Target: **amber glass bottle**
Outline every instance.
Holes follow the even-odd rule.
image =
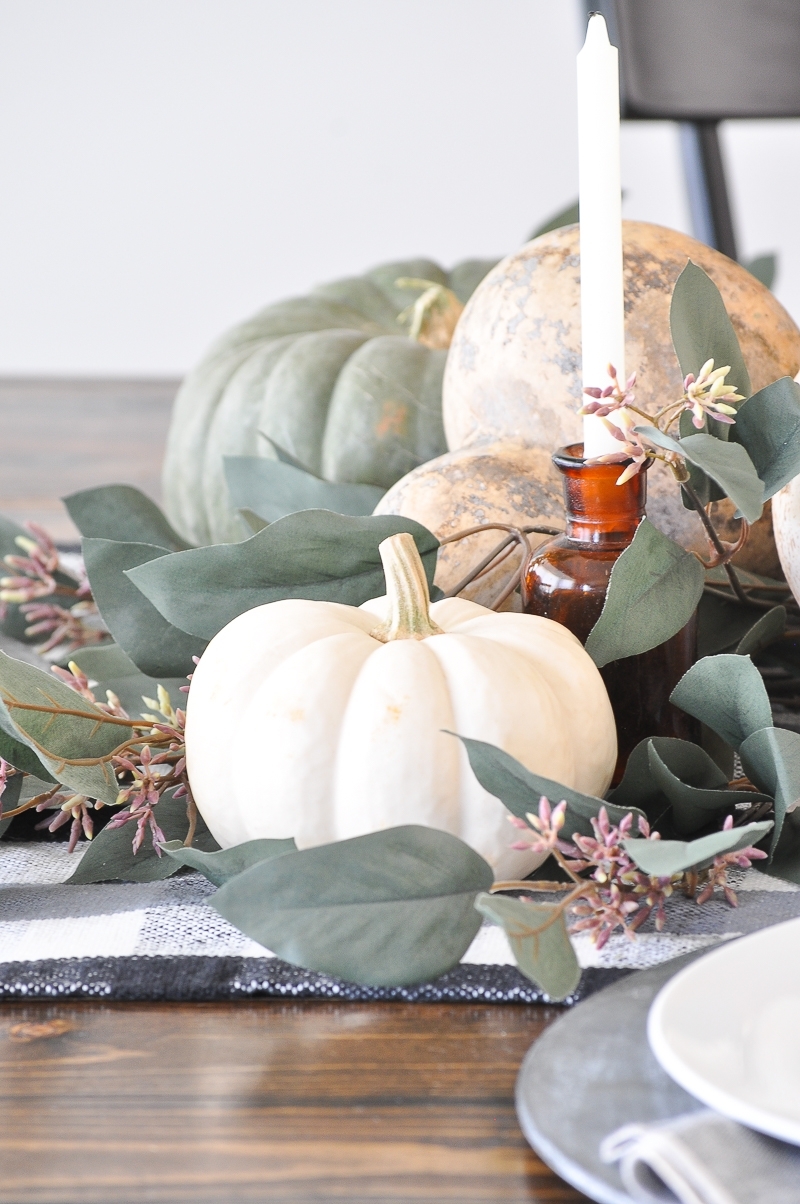
[[[617,558],[631,542],[646,509],[646,476],[643,470],[621,486],[616,485],[622,464],[585,464],[580,443],[561,449],[552,459],[564,477],[566,520],[566,533],[537,548],[529,562],[524,579],[524,610],[563,623],[584,643],[601,612],[611,571]],[[617,722],[619,753],[613,784],[620,780],[630,752],[642,738],[657,735],[696,739],[696,722],[668,702],[671,691],[695,659],[696,623],[694,619],[668,641],[650,651],[610,663],[601,670]]]

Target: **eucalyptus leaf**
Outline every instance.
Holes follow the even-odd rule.
[[[738,408],[733,436],[744,446],[764,483],[764,499],[769,498],[800,473],[800,385],[787,376],[773,382],[753,395]]]
[[[703,774],[699,775],[702,784],[690,783],[672,769],[650,740],[648,754],[652,777],[670,802],[672,823],[680,836],[689,836],[703,829],[715,817],[725,813],[732,813],[736,804],[764,802],[771,802],[771,796],[764,793],[729,789],[727,780],[721,770],[701,748]]]
[[[775,823],[769,855],[774,859],[782,840],[784,825],[788,818],[791,828],[800,827],[800,810],[796,809],[800,801],[800,733],[781,728],[767,726],[752,733],[743,742],[739,750],[744,772],[752,782],[770,794],[774,799],[774,811]],[[786,835],[790,841],[794,834],[787,831]]]
[[[628,757],[622,779],[617,786],[609,790],[606,797],[608,801],[623,810],[636,807],[642,810],[651,826],[657,826],[669,809],[670,804],[651,772],[649,756],[650,738],[645,738],[636,745]],[[653,737],[660,747],[666,747],[668,743],[685,746],[685,756],[691,767],[699,747],[690,742],[668,737]]]
[[[2,793],[2,808],[4,812],[12,811],[19,803],[22,783],[32,780],[20,773],[9,777]],[[5,817],[0,816],[0,841],[14,820],[13,816],[6,815]]]
[[[713,758],[701,747],[693,742],[669,737],[651,737],[640,741],[630,754],[622,780],[608,795],[609,800],[621,808],[637,806],[645,812],[652,828],[659,830],[662,835],[687,834],[708,822],[708,813],[695,827],[681,830],[681,824],[686,818],[691,826],[693,792],[722,791],[729,779]],[[728,809],[737,801],[743,801],[739,793],[733,798],[729,791],[726,802]]]
[[[119,542],[151,544],[173,552],[191,547],[174,529],[158,506],[140,490],[128,485],[114,484],[82,490],[63,498],[65,507],[83,537],[113,540]]]
[[[726,491],[689,460],[685,463],[689,473],[689,483],[703,506],[726,497]],[[730,427],[726,424],[721,424],[715,420],[711,423],[714,429],[709,432],[709,421],[705,419],[702,428],[694,426],[693,415],[684,409],[679,415],[679,431],[682,439],[698,433],[698,429],[712,434],[724,442],[728,442]],[[696,507],[687,490],[681,489],[681,498],[683,506],[691,511]]]
[[[677,440],[651,426],[644,425],[634,428],[652,442],[681,456],[700,469],[721,487],[725,496],[730,498],[749,522],[756,522],[763,510],[764,486],[745,447],[739,443],[725,442],[706,433],[696,433]]]
[[[285,598],[301,598],[333,601],[356,606],[385,592],[385,580],[378,546],[385,538],[400,532],[412,533],[431,584],[439,541],[415,521],[399,516],[348,517],[323,510],[309,510],[285,516],[242,543],[215,546],[178,553],[142,564],[128,573],[130,580],[170,623],[208,641],[233,618],[259,605]]]
[[[716,732],[706,724],[700,722],[700,734],[699,741],[702,748],[725,774],[726,780],[730,781],[734,778],[736,753],[734,749]]]
[[[542,235],[569,225],[579,223],[579,202],[576,200],[562,210],[555,214],[531,232],[528,242]]]
[[[270,451],[278,462],[290,465],[302,471],[307,473],[311,471],[308,466],[279,444],[272,438],[263,431],[259,430],[259,436],[264,439]]]
[[[585,644],[586,649],[599,668],[616,660],[644,652],[661,644],[684,627],[693,615],[703,591],[704,579],[702,567],[696,558],[662,533],[645,518],[641,522],[631,543],[618,558],[612,570],[603,609]]]
[[[51,778],[43,778],[33,774],[22,774],[14,776],[20,783],[17,794],[17,804],[28,802],[34,798],[52,789],[54,782]],[[2,805],[7,806],[7,799],[4,793]]]
[[[756,845],[774,826],[769,820],[718,831],[689,842],[665,840],[647,840],[627,839],[623,841],[624,847],[639,868],[646,874],[659,877],[667,877],[692,869],[700,870],[711,864],[715,856]]]
[[[67,882],[76,885],[108,881],[145,882],[162,880],[177,872],[182,867],[176,859],[158,854],[152,845],[149,833],[140,849],[134,854],[132,844],[136,828],[136,821],[132,820],[116,829],[103,828],[94,838],[84,853],[78,866]],[[186,798],[175,799],[170,792],[156,805],[155,814],[158,823],[168,841],[183,841],[188,834],[189,824],[186,813]],[[199,815],[198,816],[193,848],[211,852],[219,848]]]
[[[9,777],[5,789],[2,794],[2,807],[4,812],[12,811],[16,807],[30,802],[35,798],[49,792],[53,788],[54,779],[39,777],[31,773],[16,773]],[[8,817],[0,820],[0,837],[5,832],[15,817]]]
[[[721,654],[704,658],[691,667],[681,679],[670,696],[670,701],[676,706],[706,724],[719,734],[726,743],[737,749],[744,740],[755,731],[772,725],[771,706],[761,675],[748,657],[735,654]]]
[[[724,442],[710,434],[698,433],[679,440],[681,452],[690,462],[700,468],[710,478],[717,483],[750,523],[756,522],[762,515],[764,496],[764,482],[760,479],[755,466],[743,444],[732,442]]]
[[[767,253],[747,261],[742,265],[757,279],[769,289],[772,289],[775,279],[777,268],[777,256],[773,253]]]
[[[149,676],[184,677],[193,670],[193,655],[201,656],[207,642],[171,624],[136,586],[125,571],[155,560],[167,560],[173,558],[162,548],[140,543],[123,543],[102,539],[87,539],[83,540],[83,552],[92,592],[105,622],[113,637],[140,670]],[[190,596],[184,601],[188,609],[195,605],[195,599]],[[177,556],[192,556],[194,551],[173,553]]]
[[[545,928],[543,927],[552,917],[557,905],[530,902],[522,899],[496,894],[482,893],[476,898],[475,907],[483,916],[504,929],[519,969],[556,1003],[566,999],[577,987],[581,974],[576,954],[569,937],[563,912]]]
[[[741,583],[756,592],[760,590],[772,592],[778,587],[784,590],[787,598],[791,592],[785,580],[779,580],[754,573],[737,566],[736,573]],[[724,566],[717,566],[706,571],[706,582],[709,586],[731,588]]]
[[[90,679],[99,683],[94,688],[95,696],[104,701],[107,691],[112,691],[118,698],[122,706],[132,718],[139,719],[144,712],[152,713],[153,708],[144,702],[145,697],[155,700],[159,684],[165,688],[175,709],[186,707],[186,695],[181,691],[188,683],[185,677],[173,678],[161,676],[154,678],[141,673],[123,650],[115,643],[100,647],[80,650],[71,658]]]
[[[756,606],[745,606],[734,597],[724,598],[706,591],[701,598],[698,609],[697,652],[699,657],[709,656],[722,652],[735,652],[757,623],[761,622],[765,612]]]
[[[712,357],[717,368],[729,365],[731,370],[726,379],[735,387],[735,391],[747,398],[751,392],[750,379],[737,337],[718,288],[704,270],[690,260],[679,276],[673,291],[670,312],[670,322],[673,344],[680,364],[682,376],[690,374],[697,376],[704,363]],[[721,430],[722,440],[727,439],[726,434]]]
[[[166,689],[171,703],[174,709],[186,707],[187,695],[180,690],[188,684],[185,678],[152,678],[142,674],[120,678],[112,678],[101,682],[94,688],[95,696],[105,701],[108,690],[116,695],[122,707],[133,719],[140,720],[144,714],[154,714],[155,710],[146,699],[157,702],[157,690],[159,685]]]
[[[0,695],[7,713],[23,740],[30,744],[46,767],[46,771],[79,793],[111,803],[116,800],[118,789],[113,771],[108,763],[89,765],[82,763],[91,758],[107,757],[131,736],[131,727],[108,716],[56,678],[0,652]],[[46,712],[30,708],[39,706],[51,708]],[[57,712],[52,708],[62,708],[69,713]]]
[[[0,756],[10,764],[26,773],[35,775],[46,781],[55,782],[56,778],[52,776],[32,747],[20,738],[21,733],[11,719],[5,707],[0,703]]]
[[[240,507],[238,511],[243,527],[243,538],[247,538],[251,535],[259,532],[269,525],[267,521],[259,516],[258,514],[246,507]]]
[[[753,655],[767,647],[782,636],[786,627],[787,611],[783,605],[775,607],[763,614],[761,618],[751,627],[736,647],[736,653],[740,655]]]
[[[21,772],[8,777],[1,795],[2,811],[8,812],[14,809],[18,804],[23,783],[32,780]],[[13,817],[4,818],[0,817],[0,838],[4,834],[8,827],[13,821]],[[47,786],[43,785],[43,789],[47,789]]]
[[[221,887],[210,901],[220,914],[250,937],[291,963],[367,985],[403,985],[436,977],[458,964],[481,924],[473,905],[476,894],[492,885],[492,868],[465,843],[442,831],[411,824],[280,856],[253,866]]]
[[[753,863],[757,870],[770,876],[793,882],[800,886],[800,826],[786,822],[783,827],[781,837],[770,860]]]
[[[90,680],[101,681],[108,679],[136,675],[141,673],[125,651],[117,643],[109,643],[99,646],[91,646],[77,650],[70,657]]]
[[[329,482],[293,465],[261,457],[239,456],[225,456],[224,462],[227,485],[234,507],[248,508],[271,523],[291,513],[309,509],[326,509],[340,514],[359,515],[370,515],[384,494],[385,489],[367,484]]]
[[[582,793],[530,771],[512,756],[499,748],[486,742],[459,736],[466,749],[472,770],[481,786],[500,800],[512,814],[524,820],[528,813],[538,814],[540,798],[544,795],[554,806],[563,800],[567,803],[564,831],[566,839],[576,833],[586,836],[594,835],[591,821],[604,806],[612,823],[616,824],[632,811],[636,820],[646,817],[636,806],[624,807]]]
[[[186,848],[181,840],[169,841],[161,846],[162,850],[181,865],[189,867],[204,874],[215,886],[219,887],[254,865],[277,856],[297,851],[294,839],[259,839],[248,841],[233,847],[212,852],[205,852],[194,846]]]

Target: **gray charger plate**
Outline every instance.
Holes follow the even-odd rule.
[[[658,991],[672,976],[708,950],[678,957],[651,969],[637,972],[581,1003],[547,1029],[525,1056],[518,1077],[516,1091],[517,1114],[524,1134],[535,1151],[560,1176],[599,1204],[633,1204],[623,1187],[616,1166],[601,1163],[598,1149],[603,1138],[624,1124],[657,1122],[705,1107],[669,1078],[650,1052],[646,1034],[647,1013]]]

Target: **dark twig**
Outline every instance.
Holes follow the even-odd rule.
[[[195,836],[198,816],[198,812],[197,807],[190,790],[187,790],[187,806],[186,810],[189,827],[187,835],[184,842],[184,847],[191,847]]]
[[[2,820],[10,819],[28,810],[35,808],[39,805],[50,800],[59,791],[64,788],[60,782],[48,791],[40,794],[11,810],[7,811],[2,811]]]
[[[719,562],[724,568],[733,590],[740,602],[746,605],[749,601],[735,571],[727,558],[735,552],[731,550],[726,550],[701,501],[688,479],[680,483],[693,503],[710,541],[719,556]],[[742,524],[747,520],[742,519]]]
[[[744,601],[747,605],[760,610],[769,611],[773,609],[779,603],[775,602],[769,602],[754,598],[745,594],[743,599],[739,594],[733,595],[723,592],[723,587],[715,587],[706,585],[704,588],[704,593],[728,602],[739,601]]]
[[[465,588],[489,569],[498,556],[507,549],[512,549],[516,541],[514,535],[509,535],[498,545],[454,587],[445,594],[445,598],[455,597]]]
[[[512,546],[515,542],[521,554],[521,564],[504,582],[492,605],[492,609],[497,610],[521,583],[530,550],[530,544],[526,535],[536,533],[553,536],[563,534],[562,530],[546,526],[532,525],[520,528],[509,524],[495,523],[488,523],[474,526],[440,540],[442,546],[490,530],[499,530],[507,532],[506,538],[497,545],[453,587],[444,594],[445,599],[455,597],[477,579],[498,566],[510,555]]]

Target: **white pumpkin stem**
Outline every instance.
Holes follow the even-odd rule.
[[[413,538],[409,533],[399,533],[385,540],[378,546],[385,572],[389,613],[388,620],[372,632],[373,637],[383,642],[401,639],[413,639],[420,640],[443,632],[430,617],[430,596],[425,570]]]

